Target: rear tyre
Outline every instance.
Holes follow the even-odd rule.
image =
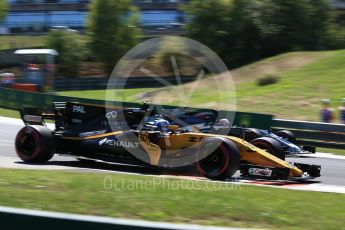
[[[291,131],[287,130],[280,130],[282,131],[278,131],[276,134],[276,135],[281,137],[285,139],[290,142],[295,144],[296,142],[296,138],[295,136]]]
[[[250,143],[257,147],[283,160],[285,160],[285,153],[282,146],[281,145],[278,141],[272,138],[268,137],[263,137],[254,140]]]
[[[51,130],[44,126],[37,126],[33,125],[31,126],[27,126],[21,129],[18,133],[15,140],[15,144],[16,152],[19,158],[28,163],[44,163],[48,161],[53,157],[54,153],[54,138],[53,134]]]
[[[234,143],[229,140],[224,138],[215,137],[211,137],[204,140],[200,145],[198,151],[198,160],[196,164],[198,172],[203,176],[210,179],[215,180],[224,180],[233,176],[240,167],[240,155],[239,151]]]
[[[250,128],[252,129],[246,129],[242,135],[243,135],[242,138],[248,142],[250,142],[254,140],[255,139],[262,137],[262,135],[260,131],[256,129]]]

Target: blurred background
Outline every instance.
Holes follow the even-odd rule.
[[[344,156],[336,156],[332,154],[345,155],[345,130],[345,107],[345,0],[88,0],[0,0],[0,130],[0,175],[0,205],[95,215],[172,222],[241,227],[293,229],[344,229],[344,198],[344,194],[334,194],[329,192],[344,192],[345,178]],[[186,180],[184,176],[175,178],[142,176],[138,174],[159,175],[169,173],[164,170],[138,169],[128,165],[116,165],[72,159],[59,156],[46,165],[24,164],[15,156],[14,137],[22,126],[22,122],[10,118],[20,118],[19,109],[26,107],[47,107],[56,102],[72,101],[103,105],[105,99],[138,103],[144,101],[153,102],[158,101],[164,104],[237,111],[236,116],[239,125],[252,124],[276,128],[292,129],[301,142],[317,146],[317,155],[296,158],[299,162],[322,166],[322,177],[307,184],[261,181],[260,187],[229,183],[213,184],[208,181]],[[201,52],[193,52],[182,37],[193,39],[209,47],[223,60],[229,71],[211,74],[199,60]],[[109,79],[114,68],[128,51],[142,42],[160,35],[162,39],[151,50],[127,60],[118,75],[119,86],[115,84],[107,90]],[[325,192],[294,191],[263,187],[264,184],[283,188],[306,189]],[[218,90],[216,82],[227,86],[226,82],[233,84],[236,90]],[[17,222],[7,216],[3,220],[11,222],[11,227],[2,229],[14,229]],[[202,118],[205,112],[190,116],[194,119]],[[224,103],[214,103],[221,97]],[[106,188],[106,182],[110,182],[110,189]],[[168,172],[174,175],[183,172]],[[296,161],[290,157],[286,161]],[[99,168],[102,173],[95,173]]]
[[[114,1],[108,0],[0,0],[0,67],[1,85],[8,87],[38,91],[54,92],[62,95],[104,99],[107,81],[115,65],[126,52],[142,41],[161,35],[185,36],[196,40],[206,45],[218,54],[230,70],[235,83],[237,96],[238,111],[274,114],[279,118],[344,123],[345,49],[345,0],[302,0],[298,1],[258,0],[123,0]],[[142,66],[149,69],[172,84],[177,84],[169,56],[175,56],[180,71],[183,85],[177,86],[189,90],[202,67],[197,61],[183,54],[184,45],[170,37],[166,37],[149,59],[132,61],[143,61]],[[180,90],[160,84],[137,71],[126,77],[134,77],[122,90],[129,100],[135,102],[159,98],[167,104],[179,104],[177,100],[166,100],[167,95]],[[206,76],[191,97],[190,106],[203,106],[213,99],[215,93],[210,86],[214,79],[223,81],[221,76]],[[15,55],[14,51],[25,48],[38,49],[47,48],[56,50],[58,55],[32,53],[24,55]],[[26,84],[37,84],[39,87],[26,86]],[[220,92],[226,97],[229,92]],[[41,81],[32,82],[35,77]],[[225,103],[222,109],[229,109]]]

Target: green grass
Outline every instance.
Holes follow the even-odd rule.
[[[294,70],[289,71],[280,75],[280,82],[272,85],[261,87],[256,86],[255,82],[240,83],[237,87],[237,93],[239,109],[244,111],[270,113],[282,118],[309,120],[317,121],[319,118],[320,100],[323,98],[330,98],[334,103],[331,105],[335,108],[339,106],[341,98],[345,97],[345,93],[344,89],[345,83],[345,50],[332,52],[332,55],[328,57]]]
[[[20,118],[20,116],[19,112],[15,110],[11,110],[0,108],[0,116],[15,118]]]
[[[345,155],[345,150],[343,149],[337,149],[321,148],[317,148],[317,152],[328,153],[330,153],[338,155]]]
[[[0,50],[10,49],[15,48],[23,48],[36,47],[40,47],[45,46],[45,42],[47,37],[46,35],[30,36],[20,35],[16,35],[12,36],[0,36]]]
[[[216,184],[210,181],[192,181],[176,179],[162,179],[146,176],[126,175],[95,173],[80,173],[49,171],[32,171],[0,169],[1,176],[0,181],[0,205],[42,210],[58,211],[76,213],[149,220],[227,226],[292,229],[343,229],[343,218],[345,214],[345,205],[342,201],[345,195],[341,194],[295,191],[242,185]]]

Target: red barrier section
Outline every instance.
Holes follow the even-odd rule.
[[[22,84],[16,83],[12,85],[11,88],[18,90],[33,92],[38,92],[39,90],[38,85],[34,84]]]

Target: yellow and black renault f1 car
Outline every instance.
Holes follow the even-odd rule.
[[[168,121],[160,118],[148,119],[147,114],[147,109],[125,108],[107,108],[100,106],[75,103],[54,103],[54,109],[51,113],[41,109],[25,109],[21,112],[23,121],[27,125],[20,130],[16,137],[15,144],[17,154],[24,162],[37,163],[43,163],[48,161],[56,154],[70,155],[90,159],[96,159],[110,162],[159,167],[176,167],[189,165],[195,166],[201,175],[211,179],[224,180],[233,176],[237,170],[241,170],[242,176],[264,179],[277,179],[286,180],[293,179],[314,178],[320,176],[321,166],[315,165],[297,164],[293,165],[251,144],[240,138],[229,136],[179,130],[177,126],[169,125]],[[44,119],[54,119],[56,128],[53,132],[45,126]],[[267,142],[267,147],[270,148],[270,142]]]

